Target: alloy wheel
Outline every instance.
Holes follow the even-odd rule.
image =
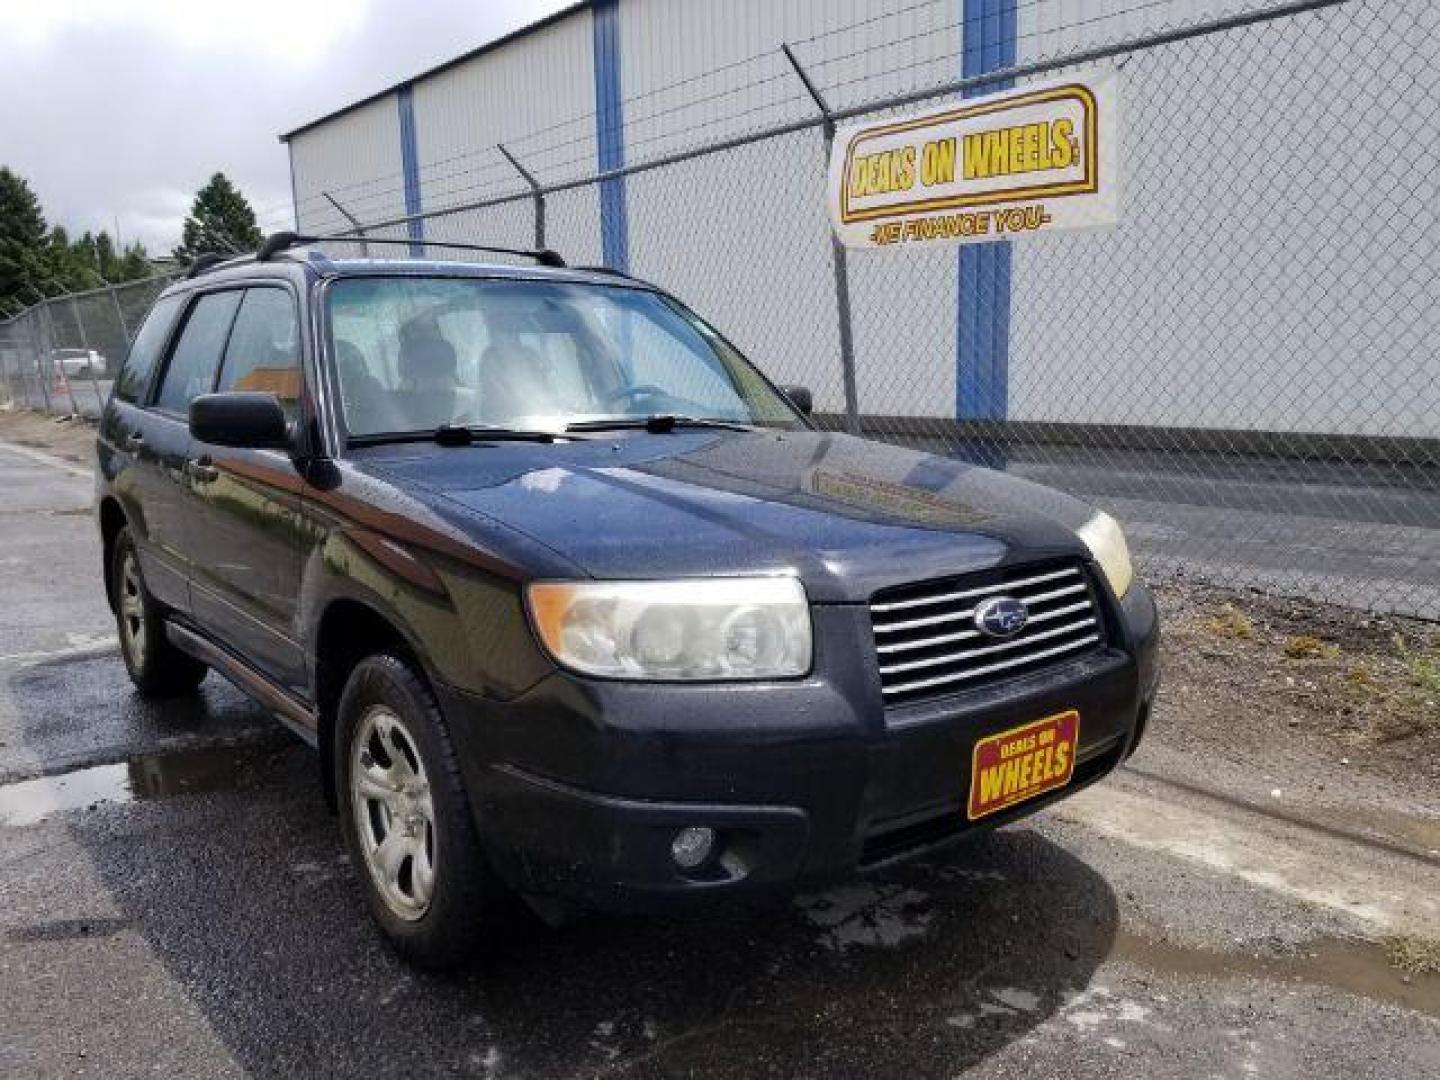
[[[145,600],[142,584],[135,555],[132,551],[126,553],[122,561],[118,602],[121,634],[126,652],[132,663],[137,666],[143,663],[147,644]]]
[[[429,910],[436,879],[436,836],[434,807],[429,781],[414,738],[399,716],[386,705],[369,707],[357,725],[350,750],[350,793],[355,826],[366,867],[384,904],[399,918],[409,921],[419,920]]]

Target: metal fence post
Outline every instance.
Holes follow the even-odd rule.
[[[107,288],[117,315],[117,321],[121,331],[127,353],[132,340],[127,321],[124,315],[123,307],[119,299],[119,287],[111,285]],[[122,362],[126,357],[121,357]]]
[[[32,407],[37,396],[44,403],[47,414],[49,412],[48,399],[40,374],[42,349],[39,333],[39,309],[34,307],[27,319],[27,336],[29,340],[28,352],[30,361],[30,370],[26,372],[27,400],[27,407]],[[29,381],[31,377],[37,378],[38,395],[31,395]]]
[[[5,391],[4,400],[0,402],[0,408],[13,408],[17,400],[14,382],[10,369],[11,365],[10,358],[12,354],[18,359],[19,355],[17,340],[17,331],[24,314],[23,307],[17,316],[9,307],[17,301],[6,299],[5,320],[3,327],[3,338],[0,339],[6,347],[0,355],[0,378],[3,378]],[[16,367],[18,372],[18,361]]]
[[[359,220],[326,190],[321,193],[331,204],[352,226],[360,238],[359,246],[362,257],[369,258],[369,248],[365,238],[366,234],[365,228]]]
[[[46,415],[50,413],[49,383],[45,374],[42,354],[44,350],[41,338],[43,327],[43,316],[47,298],[34,284],[27,281],[23,285],[36,297],[36,303],[28,310],[27,327],[31,345],[34,373],[38,383],[41,397]],[[27,407],[30,400],[27,390]]]
[[[46,319],[48,315],[47,303],[43,298],[37,308],[36,326],[32,332],[32,338],[35,344],[34,355],[37,379],[39,384],[46,414],[53,414],[50,393],[50,380],[54,377],[46,372],[45,368],[52,365],[44,363],[50,351],[46,344],[52,336],[46,330]]]
[[[830,231],[842,373],[845,402],[845,430],[852,435],[861,434],[854,354],[852,313],[848,277],[848,253],[834,232]],[[827,174],[836,128],[832,113],[825,99],[808,75],[787,42],[780,46],[823,118],[823,141]]]
[[[14,347],[14,332],[16,319],[12,318],[7,319],[3,341],[6,346],[4,352],[0,354],[0,378],[3,382],[4,393],[0,400],[0,409],[7,409],[13,407],[15,400],[15,393],[10,374],[10,355],[16,351]]]
[[[546,210],[544,190],[534,175],[525,168],[503,144],[497,144],[497,149],[515,169],[530,188],[532,193],[534,209],[534,238],[535,248],[543,250],[546,246]]]
[[[27,356],[34,351],[32,314],[25,308],[17,318],[16,326],[23,332],[24,344],[20,345],[21,338],[17,338],[17,353],[15,363],[15,376],[18,381],[24,407],[30,407],[31,397],[30,383],[25,361]]]
[[[100,391],[94,370],[93,356],[98,354],[92,348],[84,321],[80,309],[79,301],[72,294],[70,301],[76,324],[80,334],[82,347],[93,355],[87,359],[86,366],[87,374],[97,401],[97,417],[104,412],[104,401]],[[66,382],[67,389],[70,393],[72,404],[78,414],[80,411],[76,402],[67,377]]]
[[[80,410],[67,374],[64,369],[63,358],[55,355],[59,349],[57,343],[58,337],[55,332],[53,315],[47,305],[46,312],[50,328],[51,356],[58,379],[70,401],[71,409],[71,415],[80,415]]]

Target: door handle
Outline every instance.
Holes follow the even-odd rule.
[[[188,459],[184,469],[195,483],[210,483],[219,478],[219,470],[212,462],[211,458],[207,455],[193,459]]]
[[[140,451],[145,446],[145,440],[142,434],[138,432],[131,432],[123,439],[123,448],[128,452],[135,453]]]

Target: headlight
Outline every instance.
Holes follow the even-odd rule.
[[[1079,537],[1087,546],[1106,577],[1116,597],[1121,598],[1126,594],[1133,580],[1133,569],[1127,543],[1122,528],[1114,518],[1102,511],[1097,513],[1078,530]]]
[[[809,610],[802,583],[790,576],[663,582],[539,582],[529,585],[527,595],[532,624],[546,649],[560,663],[579,672],[613,678],[668,680],[731,680],[804,676],[811,666],[812,640]]]

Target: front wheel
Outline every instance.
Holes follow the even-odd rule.
[[[351,856],[361,874],[372,914],[401,956],[421,967],[439,969],[465,964],[479,952],[504,903],[504,891],[484,861],[453,747],[434,697],[414,667],[394,655],[382,654],[364,659],[351,674],[340,702],[334,759],[342,827]]]

